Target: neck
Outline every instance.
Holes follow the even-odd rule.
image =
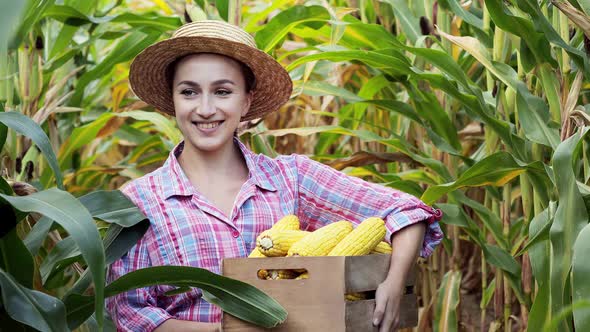
[[[221,149],[214,151],[200,151],[195,149],[189,144],[185,144],[184,148],[181,154],[178,158],[180,165],[187,176],[194,184],[199,183],[208,183],[216,181],[218,179],[226,180],[230,177],[233,178],[237,176],[247,176],[248,172],[245,161],[238,146],[234,144],[233,139]]]

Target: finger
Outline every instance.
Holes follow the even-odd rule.
[[[379,332],[388,332],[392,331],[393,325],[393,318],[392,313],[388,310],[387,310],[380,325],[379,326]]]
[[[385,311],[387,303],[387,298],[377,291],[376,293],[375,300],[376,305],[375,308],[373,316],[373,325],[375,326],[379,326],[383,318]]]

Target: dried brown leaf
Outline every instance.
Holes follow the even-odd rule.
[[[365,151],[361,151],[353,154],[352,156],[344,158],[336,159],[326,163],[328,165],[337,170],[341,170],[347,167],[356,167],[393,162],[412,163],[422,166],[420,163],[401,153],[380,153]]]

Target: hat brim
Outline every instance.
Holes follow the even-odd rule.
[[[289,100],[292,90],[292,82],[287,72],[279,63],[266,53],[247,45],[218,38],[200,37],[190,37],[186,36],[168,39],[149,46],[136,56],[130,67],[129,79],[132,90],[142,100],[164,113],[171,115],[175,114],[171,88],[169,84],[166,71],[168,66],[177,59],[193,53],[214,53],[228,56],[244,63],[251,69],[256,79],[256,85],[250,109],[240,120],[245,121],[262,117],[277,110]]]

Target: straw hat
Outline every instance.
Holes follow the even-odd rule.
[[[172,96],[172,91],[167,72],[168,66],[177,59],[193,53],[215,53],[225,55],[235,59],[247,65],[252,71],[256,79],[255,91],[249,112],[242,117],[241,121],[249,120],[262,117],[280,108],[289,98],[292,91],[292,82],[286,70],[272,57],[257,48],[253,37],[238,27],[222,21],[204,20],[186,24],[177,29],[171,38],[156,43],[148,47],[135,57],[130,67],[129,79],[132,90],[142,100],[155,107],[160,111],[171,115],[175,114]]]

